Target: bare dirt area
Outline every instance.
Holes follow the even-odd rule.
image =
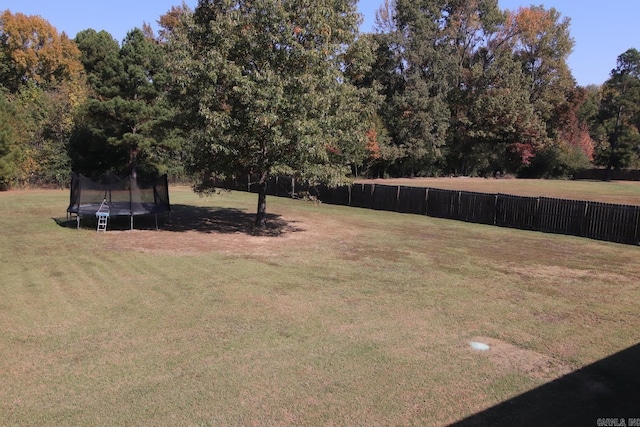
[[[354,234],[353,228],[338,221],[299,211],[292,217],[269,214],[266,229],[256,229],[253,224],[255,215],[232,209],[208,209],[190,206],[176,207],[158,231],[148,225],[143,229],[110,228],[105,237],[111,250],[131,250],[143,252],[187,255],[214,252],[229,254],[242,254],[246,256],[275,256],[294,247],[304,247],[338,239],[330,236],[344,236]],[[327,233],[327,220],[331,222],[332,233]]]
[[[485,351],[479,351],[484,355],[493,363],[502,370],[509,372],[518,372],[537,379],[549,380],[567,374],[573,370],[570,367],[563,363],[543,354],[530,350],[524,349],[503,341],[497,339],[486,337],[475,337],[472,341],[483,343],[488,345],[489,349]]]

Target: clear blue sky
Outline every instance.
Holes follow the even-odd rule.
[[[499,0],[499,7],[514,10],[521,6],[536,5],[542,4],[546,8],[554,7],[565,17],[571,18],[571,34],[575,41],[574,50],[568,61],[577,83],[583,85],[603,83],[609,76],[610,71],[616,66],[616,57],[631,47],[640,48],[640,26],[637,21],[640,16],[640,0],[539,0],[535,1],[517,0]],[[29,15],[39,15],[46,19],[60,31],[65,31],[72,39],[77,32],[89,28],[108,31],[118,40],[122,40],[130,29],[141,26],[144,21],[154,25],[158,18],[174,5],[180,4],[180,0],[109,0],[105,1],[71,0],[1,0],[0,10],[10,9],[13,13],[19,12]],[[360,0],[359,9],[364,16],[363,31],[371,30],[374,20],[375,12],[383,0]],[[186,3],[193,8],[197,4],[197,0],[187,0]]]

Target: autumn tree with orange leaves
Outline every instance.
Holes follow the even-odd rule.
[[[64,33],[60,33],[46,20],[38,16],[28,16],[21,13],[12,14],[9,10],[5,10],[0,16],[0,82],[12,93],[17,92],[21,86],[31,82],[37,86],[46,89],[51,88],[64,81],[77,79],[83,70],[79,59],[80,53],[74,42]]]
[[[566,174],[570,174],[572,169],[588,166],[593,159],[595,143],[588,132],[587,124],[579,119],[578,110],[585,98],[584,88],[577,88],[567,63],[568,57],[574,47],[574,41],[569,34],[570,19],[562,16],[555,8],[546,9],[541,6],[520,7],[516,12],[507,11],[505,24],[497,39],[509,47],[517,60],[521,63],[530,88],[530,100],[536,112],[545,123],[548,142],[537,149],[540,154],[537,164],[544,162],[549,163],[545,174],[554,174],[553,170],[566,169]],[[545,169],[543,164],[539,169]]]
[[[17,163],[14,175],[8,180],[15,183],[36,184],[42,182],[62,184],[67,181],[70,169],[69,160],[66,150],[66,143],[74,124],[74,114],[87,95],[79,49],[65,33],[60,33],[46,20],[38,16],[28,16],[20,13],[12,14],[8,9],[0,14],[0,85],[7,93],[7,101],[12,106],[15,116],[14,138],[19,154],[13,157]]]

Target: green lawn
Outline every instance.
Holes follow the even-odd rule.
[[[596,201],[620,204],[640,205],[640,181],[613,181],[609,182],[581,180],[553,180],[531,179],[494,179],[459,177],[452,178],[404,178],[392,179],[358,180],[358,182],[370,182],[389,185],[401,185],[421,187],[429,187],[445,189],[489,193],[497,193],[535,197],[539,196],[566,199]]]
[[[255,235],[249,227],[257,196],[234,192],[201,199],[186,188],[170,189],[174,212],[159,232],[144,226],[134,232],[114,230],[98,235],[93,228],[65,228],[64,223],[68,191],[0,192],[0,425],[446,425],[482,411],[640,342],[640,247],[394,213],[335,206],[270,197],[267,206],[274,228],[266,235]],[[470,349],[471,340],[489,343],[492,350],[481,352]]]

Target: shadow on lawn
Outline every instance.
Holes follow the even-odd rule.
[[[458,427],[481,426],[557,426],[636,425],[634,421],[640,421],[640,344],[633,346],[541,386],[453,424]]]
[[[226,208],[199,207],[187,205],[171,205],[171,214],[167,217],[163,227],[164,230],[177,232],[196,231],[207,233],[243,233],[256,236],[278,236],[293,232],[304,231],[292,222],[287,222],[279,215],[266,213],[266,227],[262,229],[254,227],[256,212],[249,213],[238,209]]]
[[[278,215],[268,213],[266,228],[260,229],[255,227],[255,213],[249,213],[241,210],[229,208],[201,207],[189,205],[172,204],[170,213],[157,214],[159,230],[178,232],[195,231],[205,233],[242,233],[254,236],[264,236],[275,237],[293,232],[304,231],[293,223],[285,221]],[[134,230],[156,230],[156,218],[152,213],[151,215],[134,216]],[[109,218],[107,231],[125,231],[130,229],[130,217],[126,216]],[[81,217],[80,227],[84,229],[96,229],[97,221],[95,217]],[[52,218],[60,227],[76,228],[77,224],[75,218],[68,220],[64,217],[61,218]]]

